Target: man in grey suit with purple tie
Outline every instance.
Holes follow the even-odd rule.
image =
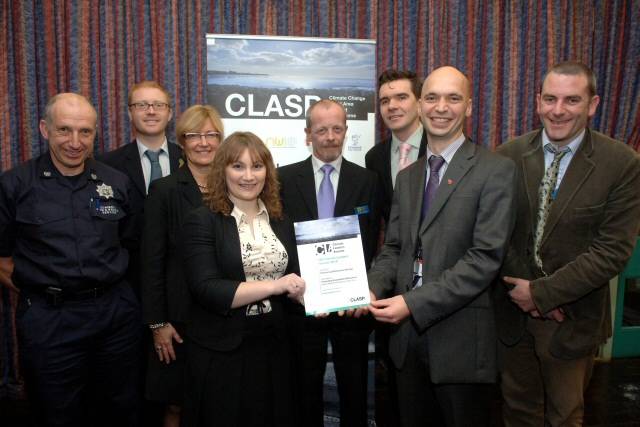
[[[445,425],[449,426],[488,425],[490,392],[486,385],[496,382],[496,335],[489,289],[499,270],[514,223],[515,166],[513,162],[472,143],[462,132],[466,118],[472,116],[471,85],[466,76],[453,67],[441,67],[432,72],[424,82],[420,100],[420,114],[428,139],[427,154],[398,174],[385,242],[368,275],[373,298],[369,310],[377,320],[396,325],[390,337],[389,350],[396,372],[401,426]]]

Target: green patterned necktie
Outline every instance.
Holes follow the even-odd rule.
[[[561,150],[551,144],[546,144],[545,149],[555,155],[541,182],[539,189],[539,205],[537,213],[537,220],[535,232],[534,249],[534,258],[537,266],[544,272],[540,255],[540,249],[545,227],[553,198],[558,176],[560,162],[562,158],[568,151],[568,146]]]

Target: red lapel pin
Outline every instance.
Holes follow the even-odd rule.
[[[453,180],[452,179],[448,179],[447,182],[448,185],[452,185],[453,184]]]

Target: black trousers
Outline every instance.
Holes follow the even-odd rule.
[[[405,427],[417,427],[432,426],[463,427],[470,426],[477,427],[488,426],[490,417],[490,406],[492,395],[494,389],[492,384],[434,384],[429,376],[428,351],[425,335],[419,336],[413,331],[404,365],[400,369],[396,369],[396,377],[398,392],[398,404],[400,415],[400,426]]]
[[[297,406],[299,413],[300,425],[307,427],[324,427],[324,402],[323,397],[324,379],[327,357],[328,340],[331,340],[334,367],[336,375],[340,405],[340,425],[344,427],[367,426],[367,390],[368,340],[372,325],[371,318],[357,319],[337,316],[336,313],[325,318],[305,317],[298,315],[293,316],[293,339]]]
[[[92,425],[90,420],[96,420],[106,426],[133,426],[137,423],[136,412],[139,401],[137,390],[138,383],[141,315],[138,301],[128,284],[123,283],[113,287],[105,294],[97,298],[74,302],[68,302],[54,306],[49,304],[42,295],[22,291],[16,316],[19,339],[21,360],[28,395],[38,426],[83,426]]]

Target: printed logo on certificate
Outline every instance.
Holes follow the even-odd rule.
[[[356,308],[370,304],[370,297],[358,218],[357,215],[351,215],[294,223],[301,275],[307,285],[304,296],[306,315],[312,315]]]

